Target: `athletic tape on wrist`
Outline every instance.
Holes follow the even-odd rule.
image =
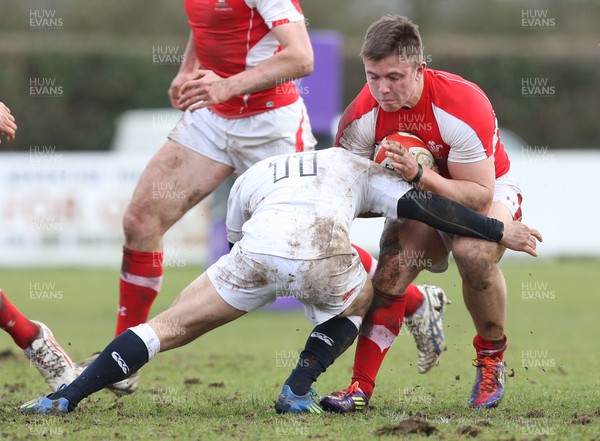
[[[414,183],[418,183],[420,180],[423,174],[423,168],[421,164],[419,162],[418,165],[418,170],[416,176],[409,182]]]

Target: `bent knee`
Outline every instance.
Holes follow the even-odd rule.
[[[496,243],[484,240],[467,237],[455,237],[452,244],[452,253],[454,258],[458,264],[486,267],[489,263],[494,264],[498,263],[503,253],[503,248]]]
[[[454,258],[462,278],[466,284],[478,290],[487,290],[493,283],[495,273],[494,269],[497,268],[497,264],[501,256],[500,249],[495,243],[488,242],[481,240],[472,239],[454,243],[452,250]]]
[[[124,214],[122,224],[126,242],[137,242],[149,239],[150,238],[161,237],[162,235],[159,217],[143,210],[136,209],[135,206],[130,205]]]

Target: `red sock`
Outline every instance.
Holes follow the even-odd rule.
[[[405,292],[406,301],[405,316],[406,317],[413,315],[420,307],[424,301],[424,296],[415,284],[410,284],[407,288]]]
[[[375,291],[375,295],[381,296],[391,301],[389,306],[376,309],[368,319],[369,323],[363,326],[363,331],[368,329],[368,335],[360,334],[358,340],[354,361],[352,382],[358,381],[361,388],[369,398],[372,394],[375,386],[375,379],[387,352],[398,335],[400,331],[404,317],[405,301],[405,296],[395,297]],[[372,329],[370,323],[374,324]]]
[[[352,247],[356,250],[358,254],[362,264],[367,272],[369,277],[373,276],[377,267],[378,262],[369,252],[362,248],[352,243]]]
[[[29,320],[12,304],[0,289],[0,328],[4,329],[13,339],[16,344],[22,349],[26,349],[39,334],[40,330],[38,326]]]
[[[505,334],[502,339],[497,341],[492,341],[481,338],[479,335],[476,335],[473,340],[473,346],[475,347],[477,354],[477,358],[480,359],[487,357],[498,358],[503,362],[503,354],[507,347],[507,338]]]
[[[147,321],[152,304],[161,287],[163,270],[163,252],[141,252],[124,248],[120,284],[120,295],[116,334],[117,336],[129,328]]]

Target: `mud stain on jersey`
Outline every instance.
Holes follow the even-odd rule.
[[[331,218],[315,216],[315,222],[312,233],[311,242],[312,247],[317,250],[323,255],[327,255],[329,250],[337,244],[331,243],[335,240],[334,233],[335,222]]]
[[[291,254],[293,255],[297,253],[298,251],[302,249],[303,245],[302,236],[303,232],[296,231],[288,240],[288,246]]]

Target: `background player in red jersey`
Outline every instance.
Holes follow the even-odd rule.
[[[367,31],[361,53],[365,69],[367,84],[343,114],[337,137],[338,144],[362,156],[372,157],[374,146],[392,131],[408,131],[421,138],[433,154],[440,174],[422,168],[399,146],[389,146],[397,168],[407,180],[417,184],[419,188],[453,199],[491,217],[504,221],[521,218],[521,193],[517,183],[510,174],[510,162],[501,142],[495,114],[487,97],[478,86],[456,75],[427,68],[423,58],[423,48],[418,28],[406,17],[386,16],[374,23]],[[505,368],[503,354],[507,344],[504,330],[506,307],[506,285],[498,263],[505,249],[497,244],[478,242],[468,238],[443,234],[421,223],[409,220],[402,223],[387,221],[383,234],[379,267],[373,279],[376,294],[374,304],[381,306],[372,313],[370,331],[364,332],[358,341],[351,387],[322,398],[321,404],[331,410],[341,412],[353,411],[363,407],[373,392],[376,376],[388,348],[392,343],[405,316],[404,291],[421,270],[444,271],[447,267],[448,253],[452,252],[462,278],[463,296],[476,328],[476,335],[473,342],[476,352],[476,379],[468,403],[472,407],[492,407],[498,404],[504,393]],[[421,261],[411,263],[406,257],[423,254]]]
[[[54,338],[52,333],[48,327],[40,322],[29,320],[14,306],[0,288],[0,328],[6,331],[23,351],[32,365],[38,369],[52,390],[56,390],[61,384],[72,381],[75,377],[75,367],[67,354]],[[10,110],[4,103],[0,102],[0,134],[5,135],[8,141],[12,141],[15,137],[17,129],[16,121]]]
[[[32,400],[21,407],[22,411],[46,414],[71,412],[87,396],[136,372],[159,353],[182,346],[210,331],[274,301],[280,286],[295,283],[303,287],[292,294],[304,304],[305,316],[315,325],[295,366],[282,388],[275,405],[277,413],[323,413],[311,385],[353,342],[371,302],[372,286],[355,250],[351,246],[349,232],[353,219],[362,213],[372,213],[395,219],[412,218],[448,232],[499,242],[514,249],[536,255],[536,240],[542,239],[538,232],[519,222],[502,222],[488,218],[453,201],[415,189],[395,173],[343,149],[331,148],[326,150],[276,156],[259,162],[236,180],[228,200],[227,231],[232,250],[186,287],[170,308],[147,323],[130,328],[113,340],[76,380],[52,394]]]

